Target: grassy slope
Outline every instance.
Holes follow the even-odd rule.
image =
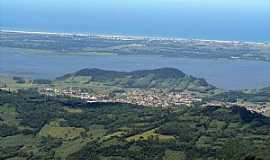
[[[137,134],[133,136],[128,137],[127,140],[128,141],[146,140],[150,138],[154,138],[156,137],[161,141],[167,141],[174,140],[175,138],[174,136],[164,135],[155,133],[157,129],[153,129],[146,131],[140,134]]]

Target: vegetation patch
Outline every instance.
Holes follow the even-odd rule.
[[[157,129],[151,129],[151,130],[144,132],[140,134],[135,135],[127,138],[127,141],[134,141],[143,140],[147,140],[151,138],[156,138],[160,140],[161,141],[167,141],[174,140],[175,138],[174,136],[164,135],[155,133]]]
[[[81,84],[87,83],[90,79],[91,81],[91,77],[83,76],[78,76],[74,77],[71,77],[65,80],[65,82],[70,83],[83,83]]]
[[[18,146],[22,145],[31,144],[35,143],[36,139],[37,138],[35,138],[31,135],[27,135],[17,134],[17,135],[5,137],[4,138],[0,138],[0,146],[5,147],[9,147]]]
[[[82,113],[82,110],[77,108],[72,108],[66,107],[63,109],[69,113]]]
[[[125,132],[121,131],[117,131],[119,132],[115,132],[111,134],[107,135],[102,138],[105,140],[110,139],[114,137],[118,137],[118,138],[123,136],[124,134],[125,136]]]
[[[49,136],[55,138],[60,138],[68,140],[71,140],[76,138],[80,136],[81,134],[81,133],[85,132],[85,129],[81,128],[71,127],[60,127],[58,122],[57,122],[54,121],[49,124],[44,126],[39,133],[39,135],[43,137],[47,137]]]
[[[106,129],[105,131],[104,126],[100,125],[93,125],[89,127],[89,131],[86,133],[89,135],[94,138],[94,139],[99,138],[105,135],[106,133]]]
[[[59,147],[55,149],[55,153],[56,157],[65,158],[69,155],[78,151],[84,146],[86,145],[89,140],[80,138],[70,141],[66,141]]]
[[[16,112],[16,108],[11,106],[5,105],[1,106],[0,107],[0,117],[4,122],[5,123],[10,125],[11,126],[18,126],[19,124],[18,119],[17,121],[16,116],[19,114]]]
[[[165,151],[165,157],[164,155],[163,160],[185,160],[186,158],[184,153],[183,152],[170,150],[169,149]]]

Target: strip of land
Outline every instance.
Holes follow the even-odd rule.
[[[94,54],[127,55],[157,55],[169,57],[182,57],[208,59],[238,59],[249,60],[270,61],[270,43],[247,42],[233,41],[210,40],[190,39],[156,37],[133,36],[117,35],[104,35],[69,33],[59,33],[37,32],[14,31],[0,30],[0,46],[10,48],[18,48],[39,50],[58,52],[69,54]]]

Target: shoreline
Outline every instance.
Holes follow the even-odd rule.
[[[129,40],[164,40],[181,41],[194,42],[192,41],[203,42],[212,43],[231,44],[242,44],[261,45],[270,45],[270,42],[255,42],[249,41],[229,40],[220,40],[210,39],[186,38],[165,37],[161,36],[141,36],[131,35],[111,34],[100,34],[90,33],[62,32],[46,32],[40,31],[42,32],[34,31],[12,30],[2,29],[1,30],[0,28],[0,32],[11,33],[33,34],[40,35],[49,35],[68,36],[77,36],[90,37],[88,36],[97,37],[110,39]]]

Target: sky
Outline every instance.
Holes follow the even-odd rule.
[[[92,6],[101,7],[110,7],[121,8],[126,7],[130,8],[141,7],[175,7],[175,8],[183,6],[196,7],[201,8],[199,7],[221,8],[219,9],[225,8],[238,9],[245,8],[246,10],[261,9],[270,9],[270,4],[269,0],[1,0],[2,6],[17,5],[21,5],[31,7],[44,7],[51,6],[63,8],[76,7],[88,7]]]
[[[0,28],[9,28],[40,31],[56,31],[87,32],[111,34],[151,35],[172,36],[187,38],[193,37],[196,38],[253,40],[270,40],[270,32],[268,31],[270,27],[270,0],[0,0]]]

